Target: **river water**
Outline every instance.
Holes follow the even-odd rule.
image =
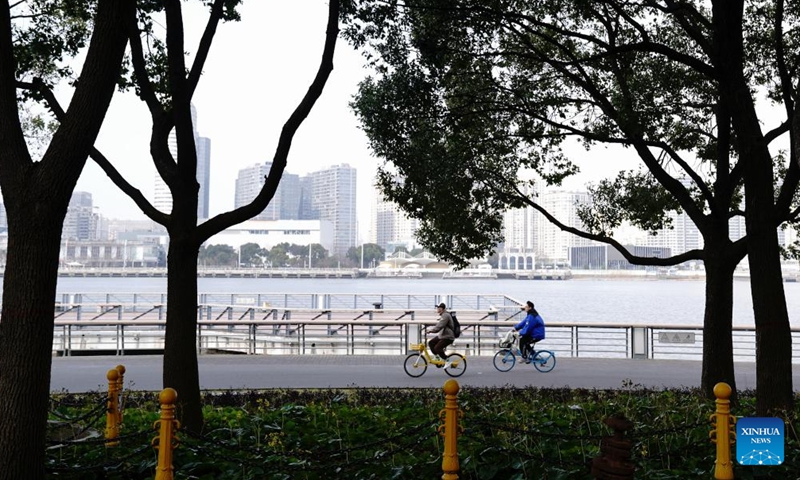
[[[662,325],[691,325],[702,326],[704,305],[704,280],[640,279],[575,279],[563,281],[533,280],[453,279],[403,279],[399,278],[377,279],[361,279],[198,278],[199,293],[266,293],[367,294],[436,294],[440,295],[463,294],[504,294],[523,302],[530,299],[546,321],[567,323],[584,322]],[[58,280],[58,293],[166,293],[167,282],[165,278],[86,278],[64,277]],[[734,326],[752,327],[754,322],[749,279],[734,281]],[[800,328],[800,283],[788,282],[784,283],[790,320],[793,327]]]

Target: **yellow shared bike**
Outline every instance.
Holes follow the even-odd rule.
[[[444,360],[434,358],[429,354],[427,345],[424,343],[410,345],[411,352],[406,358],[404,364],[405,372],[412,377],[420,377],[426,372],[429,363],[439,368],[443,368],[446,374],[452,377],[460,377],[466,370],[467,366],[466,359],[463,355],[456,353],[448,354]]]

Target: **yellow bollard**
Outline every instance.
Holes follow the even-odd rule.
[[[713,390],[716,397],[716,411],[710,418],[714,429],[708,434],[712,442],[716,444],[716,457],[714,475],[714,479],[726,480],[730,480],[734,479],[733,467],[731,457],[731,446],[735,441],[735,429],[736,417],[730,414],[730,398],[732,391],[731,387],[727,383],[721,382],[716,384]]]
[[[107,422],[105,431],[106,447],[119,446],[118,435],[119,437],[118,408],[118,388],[119,370],[112,369],[107,372],[108,386],[107,411]]]
[[[461,431],[457,421],[461,418],[463,412],[458,409],[457,402],[457,396],[459,389],[459,384],[453,379],[446,381],[443,388],[445,393],[445,408],[439,412],[439,416],[443,423],[438,429],[440,434],[444,437],[444,451],[442,463],[442,480],[458,480],[459,462],[457,450],[457,437]]]
[[[154,428],[159,428],[159,436],[155,437],[151,443],[158,451],[158,460],[156,474],[154,480],[173,480],[172,450],[179,445],[178,438],[174,436],[174,431],[180,428],[179,421],[175,419],[175,405],[177,398],[177,392],[171,388],[166,388],[159,394],[159,400],[161,404],[161,418],[154,423]]]
[[[123,421],[123,405],[122,394],[124,387],[124,375],[126,371],[126,367],[123,365],[118,365],[114,368],[119,372],[119,378],[117,384],[117,421],[121,428]]]

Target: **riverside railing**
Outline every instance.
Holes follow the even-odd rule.
[[[429,311],[397,310],[368,311],[352,310],[270,310],[232,318],[226,313],[211,319],[204,318],[197,321],[197,350],[202,353],[285,354],[402,355],[408,353],[409,345],[429,338],[428,329],[436,323]],[[650,326],[614,324],[568,324],[548,323],[547,340],[541,344],[561,358],[635,358],[701,360],[703,336],[702,328],[694,326]],[[60,317],[55,320],[53,350],[56,355],[99,353],[118,355],[160,352],[164,345],[165,320],[139,318],[123,320],[103,316],[90,320],[66,320]],[[515,324],[517,320],[501,320],[496,312],[460,310],[458,314],[464,332],[452,348],[471,356],[490,356],[497,352],[499,336]],[[734,327],[735,361],[753,362],[755,358],[755,330]],[[800,329],[792,329],[793,363],[800,363]]]

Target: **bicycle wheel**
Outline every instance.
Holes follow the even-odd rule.
[[[502,349],[495,354],[493,361],[494,366],[498,371],[505,372],[510,371],[514,367],[516,362],[516,358],[513,352],[509,349]]]
[[[446,361],[454,364],[445,368],[445,373],[452,377],[460,377],[466,370],[467,366],[466,359],[462,355],[457,353],[454,353],[447,356]]]
[[[419,353],[412,353],[407,356],[404,363],[404,369],[407,374],[412,377],[420,377],[426,372],[427,368],[427,361],[423,355]]]
[[[536,353],[532,362],[537,370],[541,372],[549,372],[554,369],[556,363],[556,359],[553,353],[549,351],[544,350],[536,352]]]

